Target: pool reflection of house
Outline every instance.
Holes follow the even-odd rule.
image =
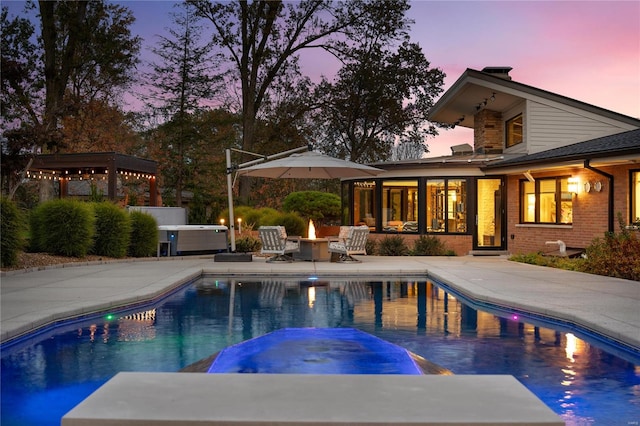
[[[397,232],[412,239],[425,234],[437,236],[459,255],[471,252],[481,254],[508,252],[515,253],[559,250],[545,243],[560,240],[570,247],[587,247],[593,238],[618,229],[617,215],[621,214],[625,224],[633,223],[640,215],[640,120],[510,80],[509,67],[490,67],[479,71],[467,69],[429,112],[432,121],[475,129],[473,144],[454,145],[450,156],[373,164],[387,171],[373,179],[343,180],[343,197],[348,209],[342,222],[369,225],[375,237]]]

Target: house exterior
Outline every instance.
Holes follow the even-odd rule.
[[[343,222],[368,225],[373,235],[400,233],[413,240],[420,235],[436,235],[457,254],[521,253],[558,251],[561,244],[575,248],[585,248],[596,237],[618,229],[618,215],[626,226],[633,224],[640,215],[640,120],[513,81],[509,75],[510,67],[489,67],[480,71],[467,69],[433,107],[429,115],[431,121],[474,129],[473,144],[454,145],[451,156],[375,164],[386,171],[375,178],[343,180],[343,199],[346,206]]]

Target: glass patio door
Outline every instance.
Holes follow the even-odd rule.
[[[503,183],[502,179],[480,178],[477,181],[476,231],[474,237],[474,250],[479,249],[504,249],[505,240],[504,235],[504,220]]]

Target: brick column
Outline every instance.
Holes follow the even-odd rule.
[[[491,110],[485,109],[474,115],[474,150],[479,153],[491,154],[494,153],[503,153],[504,127],[501,113]]]

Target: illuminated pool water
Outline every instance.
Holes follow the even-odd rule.
[[[433,284],[389,279],[368,283],[351,280],[229,279],[206,277],[157,304],[137,311],[83,320],[2,349],[1,425],[58,425],[62,416],[119,371],[177,371],[228,346],[287,327],[355,328],[400,346],[458,374],[512,374],[570,425],[627,425],[640,420],[640,361],[635,356],[600,347],[579,338],[580,333],[548,328],[537,320],[505,318],[472,308]]]
[[[208,373],[290,374],[383,374],[422,375],[422,371],[406,349],[390,343],[364,332],[351,328],[284,328],[259,337],[229,346],[220,352],[207,370]]]

